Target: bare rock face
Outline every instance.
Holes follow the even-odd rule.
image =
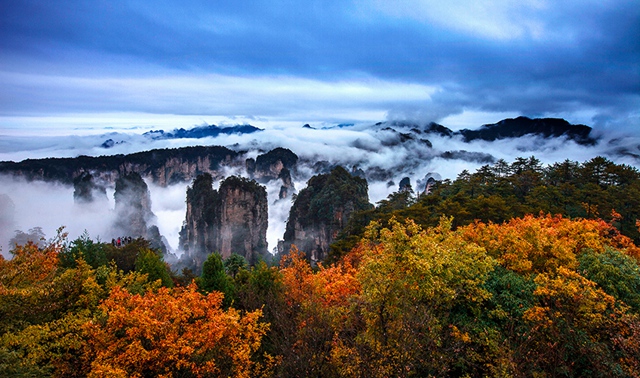
[[[208,254],[215,250],[215,235],[214,231],[216,228],[219,198],[218,200],[218,193],[212,188],[213,179],[210,174],[206,173],[196,177],[191,187],[187,189],[187,197],[186,201],[187,205],[186,218],[180,233],[180,246],[191,259],[195,266],[201,267]]]
[[[279,199],[283,199],[288,197],[294,193],[295,189],[289,169],[283,168],[280,172],[278,177],[282,182],[279,194]]]
[[[0,192],[0,247],[5,247],[0,249],[0,253],[8,257],[8,252],[11,247],[8,242],[10,239],[15,229],[15,205],[11,198],[6,194]]]
[[[271,180],[278,179],[283,169],[293,170],[296,166],[299,157],[289,149],[278,147],[264,154],[257,156],[255,163],[255,170],[253,174],[253,178],[260,182],[267,182]]]
[[[345,228],[350,217],[355,211],[367,209],[371,207],[368,201],[368,186],[366,180],[359,177],[354,177],[342,167],[338,166],[329,173],[315,176],[308,181],[308,186],[299,193],[290,211],[289,219],[287,223],[281,253],[287,253],[293,244],[300,250],[306,253],[307,257],[313,264],[328,258],[329,247],[341,231]]]
[[[30,180],[56,181],[71,185],[76,180],[83,180],[86,172],[91,172],[94,181],[106,185],[113,185],[119,177],[123,176],[130,172],[135,172],[159,185],[164,186],[179,182],[189,181],[202,173],[209,173],[219,178],[224,167],[235,166],[242,163],[237,152],[221,146],[194,146],[174,149],[158,149],[125,155],[115,155],[94,157],[84,156],[67,158],[28,159],[19,163],[13,162],[0,162],[0,172],[7,173]]]
[[[264,154],[260,155],[255,159],[246,159],[246,169],[250,177],[262,183],[266,183],[276,179],[281,180],[282,184],[279,194],[279,199],[283,199],[289,197],[295,190],[292,179],[292,171],[295,171],[298,160],[298,156],[290,150],[285,148],[276,148]]]
[[[217,244],[217,249],[224,259],[233,253],[237,253],[246,258],[249,263],[253,264],[262,256],[266,256],[267,250],[266,234],[268,223],[268,210],[266,189],[255,182],[236,176],[231,176],[223,181],[220,186],[219,193],[220,202],[219,209],[219,230]]]
[[[160,249],[163,253],[167,253],[167,248],[158,230],[157,226],[154,225],[156,218],[151,209],[150,193],[147,185],[138,173],[132,172],[117,178],[114,196],[116,217],[113,226],[113,237],[130,237],[135,238],[142,237],[149,240],[151,247],[155,249]]]
[[[254,181],[239,177],[232,176],[222,181],[218,192],[212,188],[213,180],[212,175],[204,174],[197,177],[187,191],[187,210],[186,219],[180,234],[180,243],[195,270],[199,271],[210,253],[219,252],[224,259],[234,253],[239,254],[246,258],[252,265],[267,254],[266,234],[268,223],[268,210],[266,189]]]
[[[103,200],[107,200],[106,188],[102,185],[97,184],[92,174],[88,172],[83,172],[73,180],[74,188],[74,200],[76,203],[83,204],[91,203],[98,199]]]
[[[116,182],[116,186],[114,195],[115,199],[115,209],[117,216],[115,225],[117,230],[122,232],[124,236],[141,237],[146,236],[147,226],[147,222],[153,218],[153,214],[151,208],[150,194],[147,186],[139,174],[132,172],[119,178]]]

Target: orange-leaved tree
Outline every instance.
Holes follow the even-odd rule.
[[[577,257],[586,250],[592,250],[598,253],[604,252],[607,246],[622,250],[627,254],[636,258],[640,258],[640,250],[629,238],[622,235],[611,225],[601,220],[593,220],[583,219],[573,220],[560,216],[542,215],[538,216],[528,215],[522,218],[514,218],[502,224],[476,222],[461,229],[466,239],[484,247],[491,256],[495,258],[506,268],[522,274],[537,273],[554,271],[561,267],[575,269],[578,264]]]
[[[261,367],[252,360],[269,325],[260,321],[261,311],[257,310],[243,314],[232,308],[225,311],[222,307],[222,293],[214,292],[204,295],[198,292],[196,286],[192,284],[185,288],[170,289],[163,288],[140,295],[134,295],[119,287],[113,287],[110,295],[100,306],[101,314],[85,325],[85,332],[88,339],[88,357],[92,361],[89,377],[142,377],[147,376],[170,377],[185,375],[199,377],[215,376],[250,377],[259,374]]]
[[[360,293],[360,286],[356,278],[356,270],[350,259],[344,259],[328,268],[321,265],[314,271],[302,253],[293,245],[291,252],[281,260],[281,270],[284,294],[291,325],[288,329],[288,342],[284,349],[280,369],[281,374],[289,376],[335,376],[336,372],[330,360],[335,338],[347,331],[350,315],[351,300]]]

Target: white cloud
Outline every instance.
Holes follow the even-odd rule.
[[[547,9],[548,5],[546,0],[505,0],[483,1],[455,0],[442,1],[436,0],[406,0],[396,1],[372,0],[371,2],[377,10],[396,17],[408,18],[441,26],[446,28],[489,39],[508,40],[526,37],[537,39],[543,38],[547,32],[546,26],[541,12]]]
[[[390,131],[382,131],[370,124],[358,124],[352,127],[315,130],[304,128],[299,124],[266,124],[265,131],[244,135],[222,135],[216,138],[151,141],[139,135],[115,134],[111,137],[124,139],[125,143],[108,150],[96,146],[106,137],[93,135],[69,138],[30,138],[30,144],[20,144],[25,140],[12,142],[11,138],[0,139],[7,145],[15,144],[15,151],[0,155],[0,160],[21,157],[45,157],[40,155],[73,156],[84,154],[94,155],[131,152],[157,148],[196,145],[224,145],[240,151],[248,151],[246,157],[254,157],[263,151],[278,147],[289,148],[301,158],[297,172],[293,172],[296,191],[303,189],[308,179],[315,173],[310,166],[321,160],[351,168],[356,165],[365,170],[376,167],[389,171],[387,176],[369,180],[370,200],[374,204],[398,189],[398,184],[403,177],[410,177],[413,187],[428,173],[437,173],[443,178],[455,179],[462,170],[473,171],[488,163],[441,158],[442,152],[465,150],[472,153],[486,154],[511,162],[517,157],[535,156],[546,164],[569,159],[582,162],[599,155],[607,156],[616,162],[639,166],[640,160],[633,158],[632,154],[640,155],[640,140],[636,137],[614,138],[609,136],[595,146],[582,146],[562,138],[548,139],[527,136],[515,140],[481,141],[463,143],[461,139],[422,134],[419,138],[428,138],[433,147],[419,141],[394,144],[390,142],[398,135]],[[73,187],[37,182],[30,183],[6,178],[0,184],[0,193],[9,194],[16,206],[16,227],[23,230],[42,225],[47,236],[52,236],[56,228],[64,224],[75,238],[86,228],[93,237],[107,235],[113,208],[113,189],[108,190],[109,203],[104,203],[93,209],[81,209],[73,203]],[[152,211],[157,215],[157,226],[173,248],[178,247],[178,233],[185,217],[186,183],[163,188],[148,181],[152,203]],[[267,185],[269,208],[269,226],[267,235],[270,251],[282,238],[291,203],[289,199],[277,201],[281,182],[273,181]],[[465,120],[496,116],[498,114],[469,111],[457,117],[462,124]],[[225,170],[224,175],[247,175],[241,163]],[[629,152],[624,158],[618,154],[623,149]],[[395,185],[386,185],[391,179]]]
[[[0,105],[11,121],[16,122],[16,115],[28,116],[85,112],[86,113],[132,112],[210,116],[258,115],[262,117],[286,117],[309,114],[309,118],[319,117],[324,120],[346,114],[352,117],[377,115],[395,104],[428,100],[438,88],[432,86],[396,81],[388,81],[366,77],[349,80],[323,81],[289,76],[239,76],[178,74],[148,77],[86,77],[56,76],[0,72],[0,81],[4,86],[0,99],[4,100],[5,106]],[[29,93],[29,98],[21,98],[22,93]],[[28,103],[29,109],[20,109]]]

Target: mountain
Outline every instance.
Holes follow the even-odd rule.
[[[506,119],[494,124],[490,124],[484,125],[480,128],[475,130],[464,129],[456,133],[463,136],[465,141],[481,140],[492,141],[499,139],[516,138],[528,135],[537,135],[545,138],[556,137],[565,137],[582,145],[594,145],[597,140],[590,135],[592,128],[584,125],[573,125],[563,119],[550,118],[536,119],[532,119],[525,117],[518,117],[514,119]]]
[[[465,129],[454,131],[442,125],[432,122],[425,125],[408,121],[399,121],[381,122],[374,124],[382,131],[390,131],[397,134],[396,138],[399,143],[417,139],[425,135],[436,135],[442,137],[452,137],[461,136],[465,142],[479,140],[492,141],[504,139],[515,138],[531,135],[547,138],[557,138],[564,137],[582,145],[593,145],[598,141],[591,134],[592,128],[584,125],[574,125],[563,119],[551,118],[539,118],[533,119],[521,116],[513,119],[505,119],[493,124],[486,124],[477,129]],[[387,141],[388,144],[394,141]]]
[[[208,137],[216,137],[220,135],[243,134],[249,134],[264,130],[250,125],[240,125],[225,127],[219,127],[215,125],[207,125],[192,128],[187,130],[183,128],[175,129],[171,132],[166,132],[162,130],[153,131],[155,130],[144,133],[143,135],[151,139],[157,140],[162,139],[173,139],[192,138],[196,139]]]
[[[293,244],[306,253],[308,258],[314,263],[319,262],[327,258],[329,251],[329,246],[337,236],[344,228],[354,212],[370,208],[368,193],[368,185],[365,179],[353,176],[342,167],[336,167],[330,173],[313,176],[308,182],[306,188],[302,189],[296,197],[289,214],[283,244],[280,248],[281,252],[287,253]]]
[[[219,190],[213,189],[213,177],[209,174],[202,174],[197,177],[187,191],[187,209],[186,218],[180,233],[180,244],[185,253],[182,259],[185,266],[192,267],[194,271],[201,271],[203,263],[210,253],[217,252],[224,258],[229,257],[233,253],[239,254],[252,264],[266,257],[267,253],[266,233],[268,222],[268,212],[267,197],[265,188],[254,181],[235,176],[231,176],[221,182]]]
[[[228,165],[240,154],[223,146],[195,146],[172,149],[157,149],[125,155],[97,156],[99,157],[81,156],[74,158],[62,158],[28,159],[21,162],[0,162],[0,173],[11,174],[31,180],[55,181],[67,184],[72,184],[76,178],[90,171],[94,180],[113,184],[119,176],[131,172],[136,172],[145,177],[149,177],[156,183],[163,186],[173,183],[184,181],[189,181],[201,173],[210,173],[217,176],[222,166]]]
[[[270,131],[229,146],[199,146],[152,150],[130,154],[92,157],[29,159],[20,162],[0,161],[0,174],[32,180],[64,183],[67,188],[73,184],[75,205],[99,201],[93,207],[109,216],[110,205],[105,196],[115,188],[119,178],[132,173],[139,175],[144,182],[166,188],[180,183],[183,189],[189,182],[193,185],[186,195],[187,210],[184,214],[184,196],[178,205],[171,205],[170,210],[183,209],[181,214],[164,221],[172,227],[162,227],[176,245],[182,219],[185,223],[179,245],[187,251],[197,267],[213,251],[224,253],[238,252],[251,261],[265,253],[267,246],[263,235],[268,223],[268,245],[286,251],[293,243],[307,253],[310,259],[321,262],[327,255],[329,245],[344,227],[353,212],[369,206],[369,191],[371,187],[373,203],[383,199],[404,176],[416,182],[416,193],[423,193],[429,184],[425,174],[436,177],[451,176],[450,169],[498,162],[504,153],[492,155],[487,143],[469,143],[478,140],[492,141],[509,138],[514,151],[536,153],[535,144],[530,150],[531,135],[549,139],[555,148],[564,148],[566,140],[588,145],[596,142],[589,127],[557,119],[533,119],[519,117],[480,127],[476,130],[453,131],[442,125],[400,121],[383,122],[365,127],[361,125],[339,125],[335,135],[328,130],[303,126],[296,138]],[[245,125],[229,128],[211,126],[168,132],[155,132],[146,137],[158,139],[232,132],[257,132],[253,126]],[[210,175],[209,192],[193,193],[194,187],[201,187],[195,179],[202,175]],[[244,176],[252,185],[236,180],[231,186],[233,176]],[[215,191],[212,187],[226,179],[230,181]],[[147,235],[160,236],[156,232],[148,226]],[[303,186],[306,181],[307,187],[296,193],[296,186]],[[139,219],[136,214],[130,214],[127,219]],[[269,193],[269,203],[261,193]],[[278,146],[279,141],[292,149]],[[122,230],[123,236],[133,233]],[[558,137],[559,143],[551,140]]]

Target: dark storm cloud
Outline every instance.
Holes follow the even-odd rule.
[[[435,120],[470,109],[491,112],[515,112],[530,116],[566,114],[573,123],[586,118],[591,124],[613,125],[617,119],[630,119],[630,125],[638,125],[640,102],[640,8],[635,1],[585,1],[499,0],[485,4],[455,0],[448,2],[406,0],[395,2],[367,1],[257,1],[248,3],[199,1],[70,1],[60,2],[20,1],[4,2],[0,7],[0,55],[2,114],[29,114],[30,110],[45,112],[121,111],[182,114],[269,115],[270,104],[294,114],[308,113],[311,106],[328,111],[340,110],[327,104],[325,91],[320,100],[308,97],[304,107],[289,98],[281,100],[275,92],[253,94],[251,79],[270,85],[284,77],[289,85],[301,86],[345,82],[365,84],[372,80],[395,85],[418,85],[439,90],[426,96],[364,102],[355,110],[347,105],[343,113],[365,109],[389,111],[390,116],[417,113]],[[214,83],[189,97],[189,86],[205,75],[220,75],[228,81],[240,78],[238,86],[218,88]],[[202,92],[218,91],[230,103],[247,105],[229,108],[214,101],[202,101]],[[173,86],[147,85],[170,77],[180,95],[167,97]],[[338,90],[331,102],[352,100]],[[370,90],[382,90],[382,86],[372,85]]]

